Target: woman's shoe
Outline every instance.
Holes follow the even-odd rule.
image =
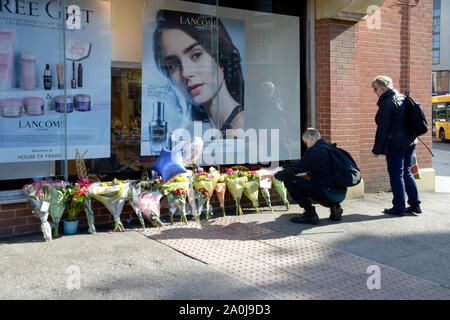
[[[392,208],[388,209],[384,209],[383,213],[391,215],[401,216],[405,216],[405,212],[400,212],[393,209],[395,208]]]
[[[422,212],[420,205],[414,205],[407,207],[406,210],[407,213],[412,213],[421,214]]]

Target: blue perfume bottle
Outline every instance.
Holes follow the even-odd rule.
[[[164,147],[166,143],[167,135],[167,123],[164,119],[164,110],[165,106],[164,102],[158,101],[153,104],[153,120],[149,124],[150,151],[152,155],[158,155],[161,151],[162,147]]]

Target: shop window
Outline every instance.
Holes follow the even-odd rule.
[[[191,138],[199,132],[205,143],[204,154],[210,157],[198,164],[219,165],[288,161],[300,159],[300,105],[306,98],[299,94],[302,73],[300,53],[307,46],[300,46],[300,5],[267,1],[244,2],[236,9],[233,1],[198,1],[110,0],[42,1],[37,0],[24,7],[17,1],[3,2],[0,14],[0,40],[4,67],[0,68],[0,202],[18,196],[23,185],[43,177],[54,176],[73,182],[77,181],[76,153],[85,154],[86,167],[91,176],[105,181],[113,178],[138,179],[152,166],[162,147],[173,148],[187,141],[178,129],[183,128]],[[175,46],[184,40],[189,41],[195,38],[197,42],[189,58],[197,59],[199,47],[203,56],[209,55],[211,68],[207,71],[199,66],[193,71],[202,72],[207,82],[190,83],[186,88],[176,77],[182,62]],[[191,27],[189,31],[179,34],[171,55],[165,54],[170,49],[161,42],[154,41],[156,24],[172,19],[170,23]],[[246,134],[254,130],[260,145],[267,144],[253,153],[249,146],[247,134],[243,140],[226,137],[226,129],[241,128]],[[195,59],[183,67],[185,72],[195,65]],[[209,96],[205,98],[202,93],[207,86]]]

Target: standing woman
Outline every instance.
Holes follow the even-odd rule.
[[[154,33],[153,46],[156,63],[160,70],[183,95],[185,99],[193,105],[202,108],[206,114],[212,127],[220,130],[224,136],[227,129],[239,129],[243,128],[242,112],[244,108],[244,81],[241,68],[241,58],[221,20],[211,16],[165,10],[159,10],[156,17],[157,26]]]
[[[383,210],[386,214],[402,216],[406,213],[421,213],[419,194],[415,179],[411,171],[413,155],[416,147],[416,139],[407,133],[404,123],[404,104],[405,96],[401,95],[393,86],[392,79],[386,76],[377,76],[372,83],[373,90],[379,98],[377,104],[379,108],[375,118],[377,128],[374,145],[372,151],[376,159],[381,154],[386,156],[388,170],[393,197],[393,208]],[[405,191],[407,195],[409,207],[405,209]]]

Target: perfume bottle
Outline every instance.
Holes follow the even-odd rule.
[[[43,81],[44,85],[44,89],[47,90],[51,90],[52,86],[52,77],[49,64],[46,64],[46,67],[44,71]]]
[[[153,120],[149,124],[149,130],[150,144],[151,154],[159,154],[163,146],[165,146],[167,134],[167,123],[164,119],[164,102],[158,101],[153,104]]]

